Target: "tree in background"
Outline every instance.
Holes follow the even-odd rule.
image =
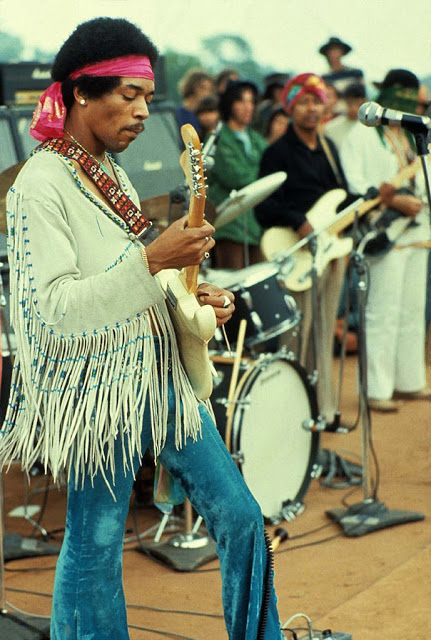
[[[164,57],[164,64],[166,79],[167,91],[166,91],[168,100],[176,104],[180,103],[180,98],[178,90],[178,82],[190,68],[201,66],[201,61],[199,57],[192,55],[179,52],[169,48],[163,55]]]
[[[12,63],[21,61],[24,49],[24,45],[20,37],[3,32],[0,32],[0,62],[8,62]]]
[[[202,68],[215,75],[224,68],[231,67],[235,68],[243,79],[251,80],[261,89],[264,76],[273,71],[273,68],[261,65],[254,60],[252,47],[244,38],[238,35],[226,34],[219,34],[201,40],[201,50],[198,55],[189,55],[170,49],[164,53],[168,100],[177,104],[181,101],[177,88],[179,81],[191,67],[197,67]]]
[[[203,58],[209,68],[216,73],[222,69],[228,67],[233,67],[237,69],[241,77],[254,82],[259,86],[267,70],[266,68],[262,68],[253,58],[252,46],[242,37],[238,35],[226,34],[220,34],[202,39],[202,46]]]

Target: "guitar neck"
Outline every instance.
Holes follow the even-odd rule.
[[[356,214],[359,218],[379,205],[383,202],[380,196],[373,199],[362,203],[359,207],[348,211],[332,224],[329,226],[328,231],[338,234],[355,221]],[[390,182],[392,185],[398,189],[405,181],[413,177],[420,167],[420,158],[417,158],[414,162],[401,170]]]
[[[181,127],[181,133],[186,149],[182,154],[180,158],[180,164],[185,174],[188,185],[190,189],[190,204],[188,216],[188,227],[194,228],[203,226],[206,196],[201,144],[198,135],[191,124],[186,124]],[[192,293],[196,294],[199,269],[199,265],[193,265],[184,268],[181,273],[181,279],[188,293]]]
[[[205,200],[203,197],[199,198],[192,196],[190,206],[188,217],[188,227],[198,227],[202,226],[204,218]],[[193,265],[184,268],[183,273],[183,282],[188,292],[196,294],[197,290],[197,284],[199,269],[199,265]]]

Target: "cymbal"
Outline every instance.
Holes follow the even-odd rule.
[[[280,187],[287,177],[287,172],[279,171],[264,177],[254,182],[238,191],[232,191],[228,198],[216,207],[217,217],[214,224],[215,228],[219,229],[232,221],[267,198],[273,192]]]
[[[6,235],[6,199],[7,193],[24,165],[26,161],[23,161],[8,168],[0,174],[0,232]]]
[[[164,195],[155,196],[141,201],[141,209],[144,214],[153,224],[160,233],[166,229],[169,224],[179,219],[185,215],[184,203],[172,203],[170,208],[170,194],[162,194]],[[215,206],[207,198],[205,206],[205,219],[212,224],[216,217],[216,213]]]

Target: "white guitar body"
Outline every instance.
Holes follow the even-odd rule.
[[[350,238],[341,238],[327,231],[321,231],[317,237],[316,267],[318,276],[321,276],[325,268],[330,261],[346,256],[352,249],[354,241]],[[323,195],[306,215],[307,219],[316,231],[323,228],[336,219],[336,210],[338,206],[346,197],[346,192],[342,189],[334,189]],[[299,292],[309,289],[312,284],[311,272],[312,268],[312,256],[309,249],[305,247],[296,251],[293,258],[294,262],[285,282],[288,289]],[[300,241],[298,234],[289,227],[272,227],[263,234],[261,248],[266,259],[271,260],[277,253],[291,249]]]
[[[182,363],[192,385],[196,397],[200,400],[207,400],[212,393],[213,379],[208,350],[208,342],[213,336],[217,326],[215,313],[211,305],[200,306],[194,294],[188,292],[182,278],[183,273],[175,269],[161,271],[156,276],[166,294],[170,315],[175,328]]]

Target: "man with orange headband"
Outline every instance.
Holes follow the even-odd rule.
[[[226,628],[231,639],[282,638],[276,606],[269,549],[265,540],[262,513],[226,449],[205,405],[199,402],[182,367],[163,292],[154,276],[161,270],[199,264],[214,244],[214,228],[207,222],[200,228],[188,228],[183,218],[156,238],[144,215],[139,210],[139,198],[125,174],[107,151],[122,152],[143,131],[154,89],[153,67],[158,53],[149,39],[134,25],[122,19],[99,18],[79,25],[58,52],[52,68],[54,83],[41,98],[31,126],[32,134],[43,143],[32,154],[8,195],[8,225],[12,320],[18,344],[8,412],[0,434],[0,465],[19,458],[27,471],[38,457],[56,480],[65,471],[68,478],[68,506],[65,538],[57,565],[51,621],[51,640],[125,640],[129,639],[122,582],[122,551],[124,530],[134,476],[149,445],[204,520],[211,535],[216,539],[222,574]],[[198,296],[214,308],[219,326],[228,320],[234,309],[232,293],[204,284],[198,288]]]
[[[314,230],[305,216],[319,198],[332,189],[346,186],[345,179],[334,144],[329,139],[319,136],[318,131],[327,97],[324,82],[318,75],[305,73],[292,78],[286,85],[283,94],[283,104],[292,121],[287,131],[280,139],[266,149],[262,158],[259,177],[263,177],[277,171],[286,171],[288,177],[278,190],[256,207],[255,214],[262,227],[287,226],[297,232],[299,238],[304,238]],[[334,420],[335,402],[333,386],[333,352],[334,330],[339,301],[345,272],[344,259],[330,262],[318,281],[318,315],[317,319],[318,339],[318,397],[320,409],[329,424]],[[302,343],[299,355],[300,363],[311,372],[314,365],[311,335],[312,323],[311,290],[293,294],[302,313]]]

